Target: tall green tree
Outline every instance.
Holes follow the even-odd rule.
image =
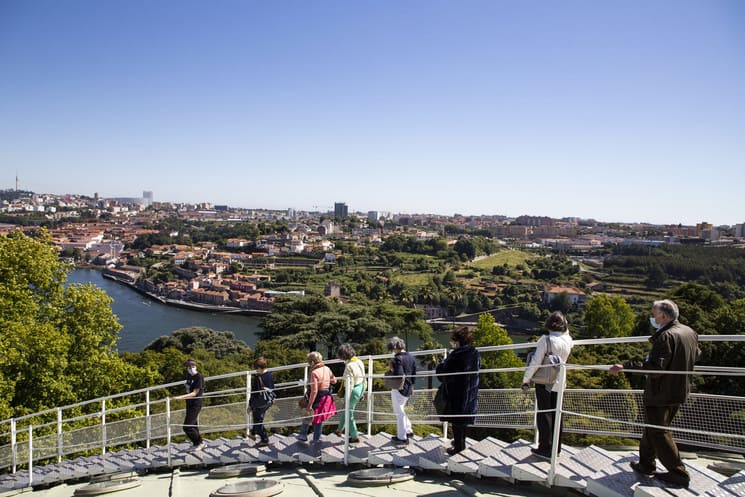
[[[635,324],[635,316],[630,306],[622,297],[603,294],[599,294],[586,302],[584,309],[584,319],[585,329],[582,337],[621,337],[630,336]]]
[[[0,238],[0,319],[0,418],[20,415],[130,389],[148,384],[151,377],[119,358],[115,347],[121,326],[110,308],[111,299],[101,290],[91,285],[72,285],[65,287],[67,266],[60,262],[50,236],[44,230],[31,237],[17,230]]]
[[[496,324],[493,316],[488,313],[484,313],[479,316],[477,325],[474,331],[474,338],[473,345],[477,347],[501,345],[509,345],[513,343],[506,330]],[[501,350],[493,352],[485,352],[481,354],[482,369],[517,368],[524,366],[524,362],[518,358],[513,350]],[[506,372],[482,374],[480,378],[480,388],[512,388],[520,385],[522,374],[521,370],[513,372]]]

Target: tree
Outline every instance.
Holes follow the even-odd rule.
[[[571,310],[573,306],[572,301],[567,292],[560,292],[552,298],[549,304],[549,309],[552,311],[560,311],[564,314],[566,314]]]
[[[496,324],[493,315],[486,313],[479,315],[477,326],[474,331],[474,338],[473,345],[477,347],[483,346],[508,345],[513,343],[506,330]],[[482,369],[515,368],[525,365],[512,350],[502,350],[494,352],[485,352],[481,354]],[[510,388],[520,385],[522,371],[511,372],[482,374],[480,378],[480,388]]]
[[[583,336],[588,337],[622,337],[629,336],[634,328],[635,324],[635,316],[630,306],[622,297],[599,294],[586,302],[584,309],[584,320],[585,328]]]
[[[0,318],[0,417],[6,418],[135,388],[149,383],[151,375],[119,359],[116,348],[120,326],[110,307],[111,299],[101,290],[91,285],[71,285],[65,288],[66,266],[59,261],[57,252],[48,233],[42,230],[31,238],[18,230],[0,238]]]

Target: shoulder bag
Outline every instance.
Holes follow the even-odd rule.
[[[552,352],[550,335],[546,335],[547,349],[546,353],[539,368],[535,372],[531,379],[532,382],[538,384],[553,384],[556,382],[561,362],[561,358]],[[530,365],[535,352],[530,352],[527,357],[527,364]]]

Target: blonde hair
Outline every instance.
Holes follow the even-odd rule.
[[[323,358],[321,354],[316,351],[312,351],[314,352],[310,352],[307,356],[307,362],[311,365],[315,365],[319,364],[323,362]]]

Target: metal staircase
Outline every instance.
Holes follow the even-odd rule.
[[[570,488],[595,497],[741,497],[745,495],[745,470],[729,478],[695,463],[685,462],[692,479],[689,488],[668,487],[651,477],[640,475],[630,470],[629,463],[636,457],[608,451],[596,446],[579,449],[565,445],[557,462],[553,486],[547,481],[551,463],[532,454],[529,441],[518,440],[510,444],[490,437],[478,442],[469,439],[466,451],[451,457],[445,453],[450,441],[437,436],[413,437],[408,445],[401,446],[393,443],[390,435],[381,432],[373,436],[360,435],[360,442],[349,451],[348,463],[355,465],[405,467],[423,471],[437,471],[449,474],[465,474],[479,478],[498,478],[513,482],[529,482],[541,485]],[[167,468],[208,467],[244,463],[293,463],[303,465],[344,464],[344,438],[329,433],[317,444],[298,441],[294,436],[271,435],[269,447],[257,447],[253,440],[240,438],[210,440],[203,451],[191,452],[189,442],[116,452],[92,457],[80,457],[76,459],[34,468],[32,478],[35,485],[43,486],[107,474],[150,471]],[[0,492],[27,488],[29,484],[28,471],[20,471],[0,477]]]

